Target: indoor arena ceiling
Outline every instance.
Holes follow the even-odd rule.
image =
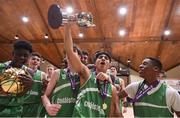
[[[144,57],[151,56],[158,57],[162,62],[166,71],[180,64],[180,0],[0,0],[0,62],[2,62],[11,59],[12,44],[16,35],[21,39],[25,39],[31,42],[35,51],[41,53],[44,58],[60,68],[60,66],[64,56],[63,51],[63,40],[64,34],[63,27],[56,30],[54,30],[48,25],[47,16],[48,9],[51,4],[58,4],[65,9],[69,6],[72,6],[74,10],[73,14],[81,11],[87,12],[91,12],[94,18],[95,27],[89,28],[80,28],[75,24],[72,25],[72,33],[73,41],[82,49],[87,51],[92,56],[96,51],[101,50],[109,51],[114,59],[119,62],[126,65],[129,58],[131,61],[131,68],[137,71],[139,65]],[[120,15],[119,10],[121,6],[127,9],[127,14]],[[21,19],[24,15],[29,18],[29,22],[24,23]],[[84,36],[80,38],[78,34],[83,32]],[[166,31],[167,36],[163,34],[165,30],[169,30],[170,32]],[[48,34],[48,39],[43,37]],[[121,31],[121,36],[120,33],[121,28],[126,32]]]

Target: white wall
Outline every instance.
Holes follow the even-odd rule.
[[[180,65],[166,72],[167,78],[167,79],[171,78],[169,79],[179,79],[180,81]]]
[[[142,80],[142,79],[143,78],[139,77],[139,73],[135,72],[137,71],[131,70],[130,71],[130,75],[131,83],[134,82]]]

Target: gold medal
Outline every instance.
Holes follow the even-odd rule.
[[[102,106],[103,110],[106,110],[107,108],[107,104],[105,103],[104,102]]]

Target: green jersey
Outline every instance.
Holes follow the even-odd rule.
[[[68,78],[67,74],[67,70],[65,69],[61,69],[60,72],[60,76],[59,81],[58,79],[54,90],[52,94],[51,100],[51,104],[52,103],[56,104],[57,103],[62,105],[61,108],[56,116],[57,117],[71,117],[74,109],[74,107],[76,100],[78,91],[80,86],[79,77],[78,75],[74,75],[70,77],[72,78]],[[73,79],[74,82],[75,80],[76,88],[75,90],[72,90],[71,85],[70,79]]]
[[[38,110],[36,109],[38,108],[42,105],[41,98],[43,86],[42,88],[42,82],[41,77],[42,71],[38,70],[37,70],[34,75],[33,78],[34,82],[30,91],[28,91],[24,97],[25,97],[25,100],[23,106],[23,112],[22,116],[29,117],[34,117],[32,116],[36,117],[37,115]]]
[[[112,88],[111,84],[108,83],[106,87],[107,91],[106,95],[107,97],[103,100],[99,92],[98,82],[95,77],[95,74],[92,73],[90,77],[87,81],[80,89],[80,91],[78,95],[75,107],[73,114],[73,117],[108,117],[110,110],[112,94]]]
[[[163,83],[162,83],[159,89],[160,90],[158,90],[150,95],[143,96],[140,100],[140,101],[134,103],[133,108],[134,106],[134,113],[136,117],[173,117],[173,115],[170,110],[171,108],[169,109],[166,103],[166,91],[167,85]]]
[[[24,99],[24,97],[7,96],[4,96],[0,94],[0,115],[1,117],[5,117],[9,116],[14,117],[21,116],[22,111],[23,107],[22,106]],[[2,74],[5,70],[7,66],[5,63],[0,63],[0,74]]]

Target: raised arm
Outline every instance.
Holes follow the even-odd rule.
[[[127,101],[125,96],[123,99],[123,107],[124,105],[123,113],[126,113],[127,111],[127,107],[126,109],[127,106],[126,105]],[[121,91],[125,89],[125,83],[123,79],[119,78],[121,82],[120,83],[121,88],[122,86],[122,90]]]
[[[109,117],[123,117],[122,112],[120,112],[119,105],[119,100],[117,94],[116,88],[112,85],[112,100],[110,108],[110,112]]]
[[[46,110],[50,116],[55,116],[58,112],[61,106],[60,104],[51,104],[50,99],[49,101],[49,96],[50,96],[56,84],[57,79],[59,79],[59,73],[57,69],[53,74],[52,77],[49,82],[45,92],[43,96],[40,98],[42,98],[42,102]]]
[[[66,23],[64,27],[65,33],[64,42],[64,46],[69,62],[73,70],[78,73],[81,79],[80,81],[82,85],[87,79],[88,79],[90,75],[90,71],[81,61],[77,54],[75,54],[75,52],[73,50],[73,43],[71,33],[70,25],[68,22],[67,25]]]

